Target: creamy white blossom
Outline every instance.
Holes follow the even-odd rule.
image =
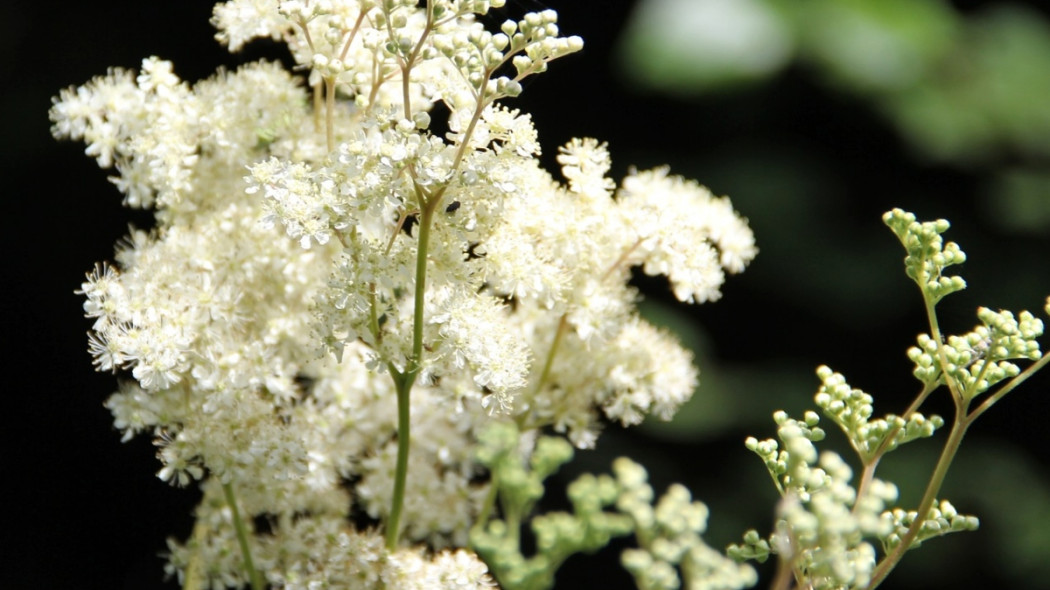
[[[682,301],[701,302],[719,299],[725,271],[738,273],[757,253],[752,232],[732,209],[727,199],[714,197],[710,191],[694,182],[670,175],[667,167],[654,170],[632,174],[625,179],[617,200],[624,216],[626,229],[634,235],[638,246],[631,254],[631,260],[640,262],[647,274],[667,274],[677,298]]]
[[[256,62],[191,85],[177,78],[169,61],[148,57],[138,72],[117,69],[56,97],[50,114],[55,137],[82,140],[101,167],[116,169],[114,181],[129,206],[155,209],[155,228],[130,232],[113,262],[96,266],[80,288],[92,327],[87,345],[99,370],[123,372],[128,379],[106,403],[125,438],[150,432],[159,448],[159,477],[180,486],[198,482],[204,492],[192,538],[170,546],[169,571],[183,578],[192,570],[213,587],[244,585],[249,580],[234,530],[236,505],[247,523],[265,517],[273,530],[249,535],[259,570],[274,587],[484,588],[493,584],[485,565],[463,548],[490,491],[476,457],[475,435],[491,420],[515,420],[531,433],[550,426],[584,448],[596,444],[603,418],[634,425],[650,414],[667,420],[692,393],[698,378],[689,353],[670,336],[639,319],[630,268],[668,275],[678,298],[699,302],[716,299],[725,273],[740,272],[756,253],[751,232],[727,201],[661,170],[630,175],[617,191],[606,146],[592,139],[570,141],[558,155],[566,186],[539,165],[540,141],[529,115],[501,104],[522,91],[521,81],[582,46],[579,38],[561,36],[554,11],[534,12],[489,31],[478,17],[502,1],[409,2],[234,0],[217,5],[212,16],[218,39],[235,52],[256,37],[287,41],[298,69],[290,73],[276,63]],[[409,541],[449,550],[397,549],[372,531],[355,528],[352,518],[390,519],[402,437],[409,441],[407,492],[398,531]],[[448,112],[443,137],[429,129],[438,112]],[[408,411],[412,436],[400,428]]]

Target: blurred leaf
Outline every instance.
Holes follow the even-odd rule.
[[[1015,6],[999,6],[969,21],[956,50],[933,70],[925,81],[890,97],[884,105],[904,136],[923,154],[934,159],[967,162],[987,160],[1001,154],[1044,157],[1050,153],[1050,107],[1046,97],[1050,94],[1050,24],[1034,11]]]
[[[620,50],[628,75],[650,87],[673,93],[695,93],[767,77],[782,68],[790,59],[794,48],[792,33],[776,11],[760,0],[641,0],[625,31]]]
[[[772,77],[793,60],[811,66],[819,77],[834,87],[864,97],[889,118],[918,154],[934,160],[962,162],[986,161],[1003,154],[1043,158],[1050,154],[1050,25],[1038,12],[1016,5],[996,5],[972,17],[963,16],[945,0],[668,0],[642,0],[620,46],[627,75],[644,86],[675,94],[699,94]]]
[[[795,7],[795,21],[804,57],[818,66],[823,76],[856,93],[885,93],[912,86],[922,81],[930,69],[952,50],[959,36],[961,22],[948,3],[940,0],[821,0],[812,2],[779,2],[783,7]]]
[[[1027,168],[1013,168],[1004,171],[997,175],[991,184],[989,198],[985,206],[989,219],[995,220],[1002,228],[1015,233],[1040,233],[1050,226],[1050,171]]]

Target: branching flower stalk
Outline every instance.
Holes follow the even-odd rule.
[[[911,547],[919,533],[927,515],[935,503],[948,471],[960,447],[965,434],[974,421],[996,402],[1050,362],[1050,355],[1043,355],[1039,360],[991,394],[974,411],[969,409],[973,394],[953,398],[955,402],[955,420],[916,511],[920,517],[914,520],[898,546],[880,562],[867,588],[874,589],[884,580],[900,561],[907,549]],[[987,363],[979,374],[978,382],[987,370]]]
[[[909,274],[921,288],[933,343],[943,343],[935,347],[940,374],[935,381],[927,381],[923,393],[926,394],[939,384],[945,385],[951,393],[954,404],[955,415],[952,427],[916,511],[917,515],[896,547],[879,563],[867,588],[872,589],[878,586],[894,568],[917,538],[938,496],[948,471],[971,424],[992,405],[1045,365],[1049,357],[1041,356],[1031,340],[1020,350],[991,351],[983,358],[967,359],[963,368],[979,367],[974,378],[962,383],[957,376],[958,367],[948,358],[949,349],[941,332],[935,308],[944,296],[965,287],[965,282],[960,277],[943,277],[942,272],[948,265],[964,261],[965,257],[955,244],[950,242],[941,248],[940,234],[949,228],[945,221],[917,225],[913,218],[897,210],[886,214],[885,220],[898,234],[909,253],[906,265]],[[1015,376],[986,397],[977,409],[970,411],[971,402],[989,389],[988,376],[993,367],[1002,370],[994,362],[1019,357],[1037,360],[1026,371]],[[1024,335],[1029,339],[1042,334],[1041,321],[1037,328]],[[920,404],[926,397],[921,394],[916,403]],[[984,315],[988,316],[991,310],[981,310]],[[964,374],[970,378],[972,372]]]
[[[1050,361],[1050,355],[1044,355],[1018,375],[1001,387],[994,393],[990,395],[981,402],[978,407],[970,411],[966,418],[966,422],[972,422],[991,408],[996,403],[1006,395],[1011,392],[1047,365]]]
[[[874,478],[875,472],[881,459],[891,448],[891,444],[910,417],[917,413],[919,409],[931,393],[937,389],[936,384],[927,384],[917,396],[901,416],[905,422],[894,424],[889,433],[883,440],[870,458],[865,457],[861,458],[863,466],[862,475],[857,487],[857,497],[864,497]],[[859,503],[853,507],[855,513],[858,508]]]
[[[900,561],[915,541],[923,524],[927,521],[927,516],[935,502],[950,466],[962,442],[970,421],[957,419],[954,423],[929,480],[923,495],[916,510],[917,515],[896,547],[882,559],[872,575],[871,579],[866,588],[873,589],[879,586]],[[965,409],[956,405],[957,416]]]
[[[947,220],[919,223],[913,215],[895,208],[882,218],[906,247],[905,273],[917,283],[923,296],[930,328],[907,353],[915,366],[913,374],[924,386],[903,415],[873,419],[873,397],[848,385],[843,376],[824,366],[817,370],[823,384],[815,397],[816,405],[844,431],[864,468],[857,489],[850,487],[851,470],[837,454],[826,452],[818,456],[814,444],[824,438],[817,413],[808,411],[801,421],[779,411],[774,415],[780,441],[748,439],[747,446],[762,457],[782,497],[775,529],[767,541],[751,530],[744,537],[745,544],[729,548],[736,559],[765,559],[772,554],[779,554],[778,574],[772,588],[859,589],[872,590],[881,584],[908,551],[930,537],[977,528],[977,518],[959,514],[949,502],[938,498],[947,473],[968,429],[981,414],[1050,361],[1040,352],[1037,338],[1043,334],[1043,323],[1025,310],[1016,317],[1010,312],[978,308],[979,325],[967,334],[946,336],[940,330],[935,308],[940,299],[967,286],[962,278],[943,273],[949,266],[963,262],[966,257],[954,242],[944,242],[941,236],[949,227]],[[955,414],[952,426],[916,509],[891,508],[897,499],[897,487],[874,477],[881,458],[906,443],[930,436],[945,423],[939,416],[925,417],[918,411],[932,392],[946,386],[953,400]],[[1034,361],[1023,373],[1013,360]],[[881,543],[882,559],[866,538]],[[971,411],[974,400],[983,396],[982,401]],[[1050,298],[1044,310],[1050,315]]]

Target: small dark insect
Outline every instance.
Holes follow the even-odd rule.
[[[454,201],[448,205],[445,210],[446,213],[453,213],[460,208],[461,204],[459,201]]]
[[[971,359],[962,367],[965,369],[970,367],[978,362],[986,359],[992,342],[991,337],[987,337],[981,340],[970,349],[971,355]]]
[[[485,254],[475,252],[475,249],[481,244],[476,242],[468,245],[466,252],[466,260],[473,260],[481,258],[484,258]]]

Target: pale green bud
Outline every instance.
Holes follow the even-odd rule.
[[[501,95],[511,97],[517,97],[522,91],[522,87],[517,81],[506,78],[499,78],[496,82],[496,92]]]
[[[516,70],[518,75],[520,76],[531,69],[533,65],[532,59],[525,55],[517,55],[512,58],[512,63]]]

